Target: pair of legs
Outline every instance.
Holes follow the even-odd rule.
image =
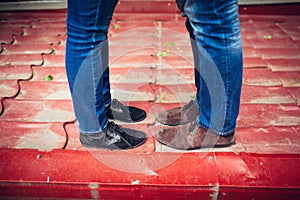
[[[225,137],[233,135],[235,128],[239,109],[242,75],[242,50],[237,0],[225,0],[221,1],[201,0],[176,0],[178,7],[186,18],[186,27],[190,34],[191,43],[194,57],[195,73],[195,84],[197,88],[196,103],[199,108],[199,114],[194,121],[189,126],[196,124],[199,128],[206,130],[218,136]],[[108,53],[107,31],[110,23],[117,0],[106,1],[104,0],[93,1],[87,0],[73,0],[68,2],[67,32],[68,31],[66,54],[66,67],[75,113],[79,123],[79,127],[81,135],[89,135],[102,134],[106,129],[109,124],[106,111],[111,105],[111,100],[109,82]],[[168,145],[179,148],[166,141],[164,136],[170,134],[170,131],[164,131],[159,134],[159,140]],[[175,138],[175,140],[184,140],[185,135]],[[174,136],[168,138],[174,141]],[[189,133],[189,130],[181,129]]]

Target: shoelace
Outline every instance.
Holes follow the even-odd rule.
[[[189,128],[189,132],[193,132],[197,124],[196,120],[195,122],[194,120],[192,123],[191,121],[191,126]]]
[[[111,139],[110,139],[105,143],[109,145],[112,144],[113,144],[120,141],[121,140],[122,140],[128,145],[131,147],[132,147],[132,146],[121,134],[123,131],[120,126],[112,122],[107,122],[109,123],[108,126],[108,130],[106,132],[107,135],[113,138]]]

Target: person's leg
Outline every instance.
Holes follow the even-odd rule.
[[[117,0],[105,1],[107,0],[73,0],[68,2],[67,25],[66,63],[66,70],[73,103],[74,110],[79,124],[80,138],[81,143],[87,147],[93,147],[116,148],[126,149],[135,147],[141,144],[145,141],[145,133],[123,128],[111,122],[108,122],[105,105],[104,93],[110,93],[109,89],[108,52],[108,47],[107,34],[109,26]]]
[[[104,109],[104,104],[102,91],[103,89],[103,73],[108,66],[108,56],[107,33],[110,22],[117,0],[108,1],[80,0],[68,1],[67,26],[66,62],[66,69],[75,113],[79,123],[79,128],[82,133],[89,133],[102,132],[104,129],[108,121]]]
[[[219,1],[203,0],[199,1],[191,0],[177,0],[178,6],[187,18],[187,28],[190,33],[194,56],[195,64],[195,82],[197,89],[197,98],[200,109],[200,114],[196,122],[201,126],[195,129],[194,123],[188,125],[188,128],[182,127],[179,135],[174,135],[171,131],[163,130],[158,135],[158,139],[163,143],[179,148],[176,144],[176,140],[187,141],[180,147],[189,148],[198,148],[205,146],[213,146],[213,142],[220,146],[230,144],[234,141],[233,134],[235,129],[237,116],[239,111],[242,76],[242,49],[239,20],[238,15],[238,6],[236,0],[227,0]],[[201,145],[206,138],[202,136],[209,133],[213,133],[214,140],[209,139],[208,145]],[[190,135],[183,132],[189,132]]]
[[[200,115],[197,120],[204,128],[209,129],[218,134],[224,136],[232,134],[235,130],[237,117],[239,112],[242,77],[243,62],[242,55],[242,45],[240,31],[240,26],[238,14],[238,7],[237,0],[226,0],[220,1],[202,0],[200,1],[186,0],[184,7],[184,11],[192,28],[195,39],[192,39],[198,49],[198,55],[194,55],[195,60],[199,59],[199,66],[195,66],[196,70],[200,72],[200,77],[196,85],[198,89],[198,101],[200,109]]]

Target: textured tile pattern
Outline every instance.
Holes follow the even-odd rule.
[[[162,159],[169,159],[177,155],[184,155],[170,166],[171,172],[166,168],[161,171],[162,176],[156,178],[161,184],[217,186],[221,185],[234,186],[239,185],[243,187],[254,186],[260,187],[265,185],[275,188],[294,187],[299,188],[299,183],[294,176],[286,177],[287,184],[280,183],[277,175],[273,180],[269,179],[278,173],[278,169],[286,169],[293,166],[299,166],[300,132],[300,16],[278,16],[241,15],[242,36],[244,48],[244,73],[241,106],[237,130],[237,144],[229,148],[199,150],[188,153],[171,149],[157,142],[154,135],[163,126],[154,120],[158,112],[184,104],[195,97],[193,58],[188,35],[184,27],[184,22],[179,13],[172,14],[175,4],[169,3],[170,9],[167,13],[150,13],[151,9],[145,14],[115,13],[109,32],[111,84],[112,96],[126,103],[145,109],[149,116],[143,121],[136,124],[122,124],[126,127],[139,129],[146,132],[148,139],[144,145],[127,153],[110,152],[106,150],[99,150],[100,154],[108,157],[113,155],[116,163],[123,162],[119,155],[128,155],[128,159],[137,156],[146,156],[138,161],[138,166],[148,161],[153,165]],[[120,172],[108,173],[110,169],[103,165],[99,166],[80,144],[78,137],[78,129],[69,92],[64,64],[66,34],[65,19],[65,12],[49,12],[32,12],[0,13],[0,23],[2,30],[0,34],[1,47],[0,52],[0,117],[1,159],[6,162],[6,166],[16,166],[20,162],[24,165],[24,157],[19,161],[19,156],[24,154],[28,158],[34,158],[33,164],[37,165],[42,154],[56,165],[63,166],[66,158],[70,158],[66,164],[72,167],[82,162],[86,164],[82,172],[71,173],[62,175],[53,171],[48,175],[39,168],[28,173],[19,172],[1,175],[1,180],[20,180],[19,175],[29,182],[43,181],[48,182],[54,179],[58,184],[67,179],[75,182],[79,180],[86,182],[91,180],[109,184],[109,180],[113,179],[118,183],[126,184],[130,178],[119,177]],[[141,181],[148,184],[155,178],[136,175],[140,180],[132,180],[131,184],[137,184]],[[182,169],[187,176],[183,178],[175,175]],[[281,162],[295,162],[291,166],[284,164],[286,168],[281,168]],[[40,166],[51,171],[44,160]],[[204,194],[214,195],[214,187]],[[221,195],[232,194],[224,188]],[[100,169],[100,173],[93,173],[91,169]],[[191,167],[185,170],[187,162]],[[10,155],[11,163],[6,160]],[[257,177],[262,178],[262,182],[258,181]],[[26,164],[28,171],[31,166]],[[271,167],[277,164],[278,168]]]

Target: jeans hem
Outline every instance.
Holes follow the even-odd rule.
[[[89,132],[85,131],[79,130],[79,133],[85,135],[94,135],[104,133],[105,128],[107,127],[108,122],[107,122],[104,127],[106,127],[103,129],[100,128],[98,131],[87,131]]]
[[[196,120],[199,126],[207,130],[208,130],[213,133],[217,135],[226,137],[227,136],[234,134],[235,130],[235,128],[231,129],[230,131],[222,132],[216,130],[212,128],[207,126],[202,123],[197,119],[198,120]]]

